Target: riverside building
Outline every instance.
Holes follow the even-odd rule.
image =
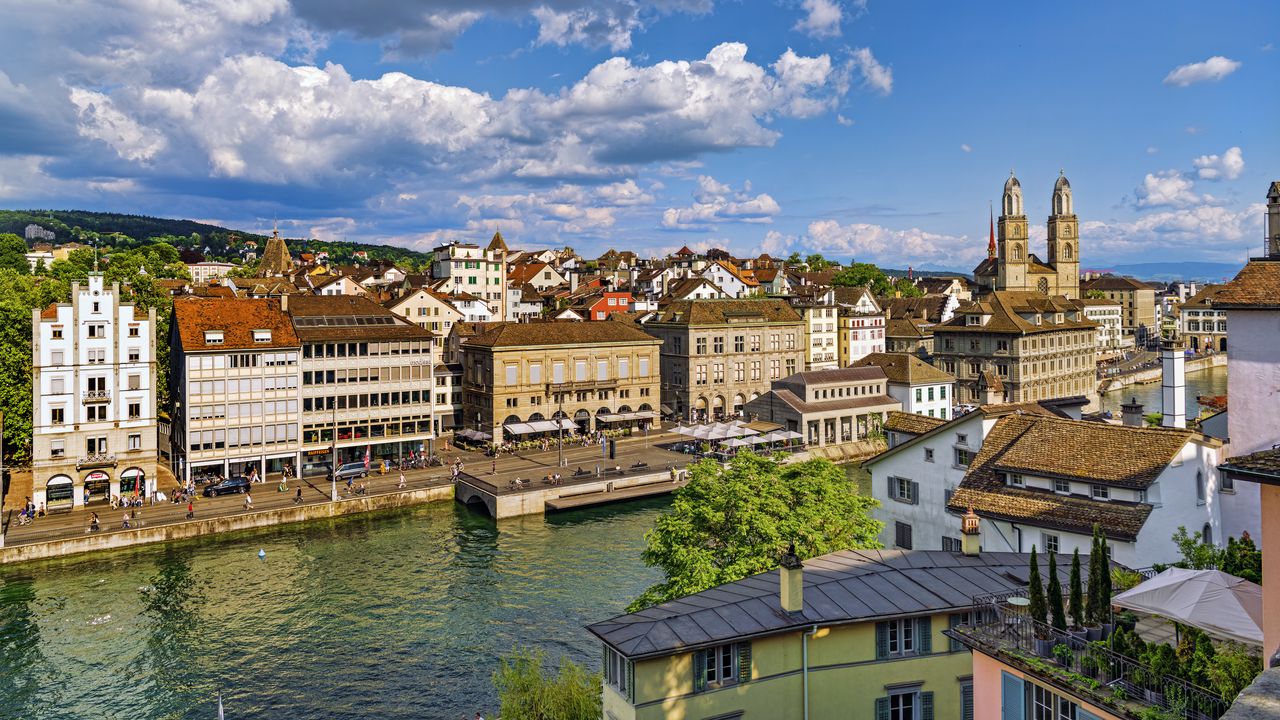
[[[106,288],[102,274],[94,271],[85,284],[72,283],[70,302],[32,310],[33,378],[32,501],[51,510],[81,505],[87,501],[107,501],[111,495],[148,495],[154,491],[157,453],[155,322],[154,308],[141,317],[132,303],[119,303],[119,284]]]

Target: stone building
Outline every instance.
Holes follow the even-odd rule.
[[[837,288],[836,299],[839,305],[838,318],[838,353],[840,366],[847,366],[870,354],[884,352],[886,348],[887,313],[867,288]]]
[[[1059,297],[1047,297],[1037,292],[995,291],[981,301],[962,306],[951,320],[934,326],[934,365],[957,378],[956,396],[959,403],[1023,402],[1083,395],[1096,404],[1096,324],[1085,319],[1082,311],[1076,304]]]
[[[752,418],[782,425],[786,429],[802,433],[809,447],[854,443],[863,440],[880,429],[887,414],[902,409],[901,403],[888,395],[888,381],[882,368],[873,366],[800,372],[772,383],[772,390],[746,403],[746,413]]]
[[[608,320],[588,323],[565,321],[518,323],[502,322],[488,325],[461,342],[462,368],[462,428],[483,432],[495,441],[528,439],[545,433],[580,432],[631,427],[647,427],[657,421],[660,394],[659,341],[630,323]]]
[[[449,243],[433,249],[432,278],[445,281],[436,287],[440,292],[450,295],[469,294],[485,302],[493,316],[500,319],[506,317],[507,247],[500,233],[496,233],[485,250],[471,243]]]
[[[1042,295],[1061,295],[1071,299],[1080,298],[1078,232],[1079,224],[1074,211],[1071,187],[1065,176],[1059,176],[1051,200],[1051,213],[1047,221],[1048,251],[1047,261],[1042,261],[1030,252],[1027,218],[1023,210],[1023,197],[1020,182],[1011,174],[1004,187],[1002,199],[1002,212],[997,221],[998,234],[995,242],[989,249],[989,257],[974,269],[974,282],[985,292],[1002,290],[1038,292]]]
[[[1132,337],[1138,345],[1144,345],[1155,339],[1157,328],[1155,294],[1155,288],[1138,280],[1126,277],[1103,276],[1086,281],[1080,290],[1086,294],[1092,292],[1106,299],[1119,303],[1122,309],[1122,318],[1121,322],[1124,333]]]
[[[290,273],[293,269],[293,263],[285,240],[280,237],[278,230],[273,230],[273,235],[268,240],[258,270],[258,277],[282,277]]]
[[[1216,352],[1227,352],[1227,313],[1225,309],[1216,307],[1214,303],[1217,296],[1224,291],[1226,285],[1206,285],[1198,293],[1179,308],[1179,330],[1189,348],[1197,353]]]
[[[94,501],[106,502],[112,496],[150,495],[155,489],[157,451],[155,311],[139,316],[131,303],[121,303],[118,284],[106,288],[102,274],[94,271],[85,284],[72,283],[70,302],[32,310],[32,426],[32,501],[49,509],[66,508]]]
[[[661,359],[663,412],[684,419],[708,419],[740,414],[747,402],[769,391],[771,382],[798,373],[806,363],[805,320],[783,299],[721,299],[675,301],[664,306],[644,324],[645,331],[662,340]]]

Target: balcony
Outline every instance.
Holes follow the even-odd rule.
[[[953,626],[946,634],[970,649],[988,655],[1045,683],[1066,691],[1083,701],[1108,709],[1120,717],[1136,720],[1155,716],[1179,720],[1217,720],[1225,714],[1230,703],[1212,691],[1171,675],[1161,673],[1137,660],[1111,651],[1108,640],[1088,642],[1079,637],[1038,622],[1027,615],[1024,609],[1011,606],[998,599],[990,599],[975,610],[973,624]]]
[[[81,401],[85,404],[106,403],[111,402],[111,393],[107,390],[88,390],[83,392]]]
[[[77,459],[76,466],[78,470],[111,467],[115,467],[117,463],[116,455],[111,453],[95,453],[88,454]]]

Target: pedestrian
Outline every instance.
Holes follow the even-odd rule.
[[[92,512],[89,527],[90,532],[96,532],[100,530],[100,523],[99,518],[96,512]]]
[[[123,515],[122,529],[131,529],[130,521],[130,517],[128,512],[126,511]]]
[[[45,506],[45,502],[41,502],[37,513],[37,517],[41,517],[42,518],[46,516]]]
[[[244,505],[245,510],[249,510],[253,509],[253,502],[250,493],[246,490],[245,496]]]
[[[302,501],[302,488],[299,486],[297,489],[296,494],[293,500],[294,504],[300,504]]]
[[[402,470],[399,475],[398,489],[404,489],[406,486],[406,478]]]
[[[353,485],[353,476],[348,476],[346,482],[347,492],[350,493],[352,489]]]

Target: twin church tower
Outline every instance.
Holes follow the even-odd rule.
[[[1004,186],[1001,211],[988,250],[988,257],[974,269],[974,282],[986,291],[1005,290],[1038,292],[1045,295],[1061,295],[1071,299],[1080,299],[1079,254],[1079,225],[1074,211],[1071,187],[1065,176],[1060,175],[1054,187],[1047,225],[1048,254],[1047,261],[1042,261],[1030,252],[1027,217],[1024,213],[1021,183],[1011,174]]]

